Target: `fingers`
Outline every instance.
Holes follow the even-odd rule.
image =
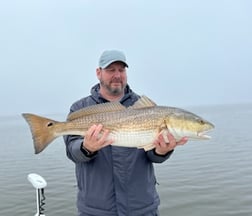
[[[93,133],[93,137],[94,139],[98,139],[99,136],[103,126],[101,124],[97,125],[98,126],[94,125],[97,126],[95,128],[94,132]]]
[[[113,140],[112,139],[108,139],[109,133],[110,133],[109,130],[105,129],[103,132],[103,133],[100,139],[99,138],[99,142],[103,145],[101,146],[104,147],[112,144],[113,142]]]
[[[177,142],[177,145],[184,145],[188,140],[188,138],[187,137],[183,137],[182,139]]]
[[[98,125],[93,125],[89,128],[85,137],[93,140],[96,140],[101,131],[102,127],[102,125],[100,124]]]
[[[85,148],[93,152],[97,151],[104,147],[113,143],[113,140],[109,139],[108,138],[109,134],[109,130],[103,129],[103,125],[99,124],[97,125],[92,125],[88,130],[85,136],[84,143]]]
[[[156,149],[155,149],[157,153],[161,154],[165,154],[170,151],[176,148],[176,146],[180,145],[184,145],[188,140],[188,138],[187,137],[183,137],[181,140],[177,141],[176,140],[174,136],[170,133],[166,131],[166,133],[160,133],[157,138],[154,142]]]

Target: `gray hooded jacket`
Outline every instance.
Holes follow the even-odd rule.
[[[168,159],[172,151],[164,156],[155,155],[154,149],[146,152],[142,149],[121,147],[112,146],[108,146],[100,150],[96,154],[91,157],[85,155],[81,147],[84,138],[77,136],[64,136],[67,155],[76,165],[76,176],[78,188],[78,194],[77,205],[80,215],[107,216],[153,216],[157,215],[157,210],[160,203],[159,197],[156,190],[156,180],[153,166],[153,162],[160,163]],[[99,83],[91,89],[91,95],[76,102],[70,107],[70,113],[91,105],[108,102],[99,93]],[[133,105],[138,100],[139,96],[132,91],[127,84],[124,97],[119,101],[126,107]]]

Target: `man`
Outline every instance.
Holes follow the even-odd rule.
[[[158,136],[154,143],[156,147],[152,150],[146,152],[142,149],[121,147],[112,146],[113,140],[107,140],[109,132],[106,128],[102,136],[98,136],[103,128],[102,124],[98,124],[90,127],[85,137],[75,136],[65,136],[66,149],[67,155],[76,165],[76,175],[78,187],[78,197],[77,204],[79,216],[154,216],[158,215],[158,207],[160,203],[159,197],[156,190],[156,180],[154,172],[153,163],[161,163],[168,159],[177,145],[182,145],[186,143],[188,139],[184,138],[177,143],[171,134],[166,135],[170,143],[166,143],[162,135]],[[140,97],[132,91],[127,83],[127,78],[126,69],[128,66],[125,55],[121,51],[115,50],[104,51],[99,60],[99,67],[95,70],[99,83],[91,89],[91,95],[81,99],[73,104],[70,109],[70,113],[85,107],[92,105],[114,101],[118,101],[126,107],[133,105]]]

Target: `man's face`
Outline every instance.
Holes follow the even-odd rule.
[[[121,62],[114,62],[104,69],[99,68],[97,71],[97,76],[100,81],[101,87],[102,88],[108,93],[114,96],[120,95],[123,94],[125,86],[126,86],[127,82],[127,76],[126,71],[125,64]]]

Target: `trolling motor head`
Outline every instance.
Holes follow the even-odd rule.
[[[44,208],[42,207],[46,204],[44,202],[45,198],[44,193],[44,189],[47,185],[47,183],[45,179],[41,176],[37,174],[33,173],[30,173],[27,178],[36,190],[36,194],[37,210],[37,214],[36,212],[35,216],[45,216],[43,212],[44,212]]]
[[[39,189],[45,188],[47,185],[47,183],[43,177],[37,174],[33,173],[32,173],[27,176],[29,177],[27,177],[31,184],[32,184],[34,188]]]

